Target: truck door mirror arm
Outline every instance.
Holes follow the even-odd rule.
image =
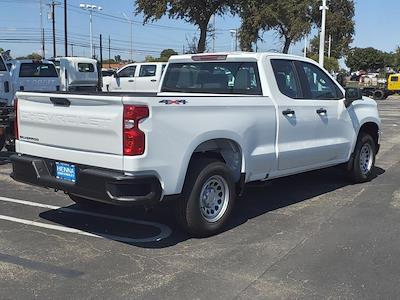
[[[363,98],[363,94],[361,89],[357,88],[346,88],[345,99],[344,103],[347,109],[354,101],[355,101],[364,99]]]

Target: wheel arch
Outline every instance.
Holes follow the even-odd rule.
[[[186,156],[185,162],[182,167],[182,180],[180,180],[182,185],[179,190],[183,191],[183,186],[190,168],[190,164],[196,159],[204,157],[207,158],[212,158],[226,163],[231,170],[235,181],[237,183],[239,192],[242,187],[243,187],[245,179],[245,157],[244,152],[238,137],[225,135],[218,135],[226,137],[218,137],[216,136],[199,139],[195,142],[192,145]]]

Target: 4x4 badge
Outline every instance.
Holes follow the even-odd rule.
[[[163,103],[167,105],[175,105],[186,104],[189,102],[186,100],[161,100],[163,101],[159,101],[159,103]]]

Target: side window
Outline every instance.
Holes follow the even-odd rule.
[[[399,81],[399,77],[397,76],[392,76],[391,79],[392,82],[398,82]]]
[[[121,78],[128,77],[133,77],[135,76],[136,66],[129,66],[123,69],[118,73],[119,77],[123,77]]]
[[[275,59],[271,61],[272,65],[277,84],[281,93],[291,98],[296,99],[302,98],[302,95],[299,82],[298,81],[294,65],[292,61],[288,60],[283,60]]]
[[[139,77],[152,77],[156,75],[156,65],[142,65],[140,69]]]
[[[303,62],[299,62],[297,63],[299,75],[303,81],[304,89],[304,94],[305,99],[322,100],[336,100],[341,99],[344,97],[342,93],[338,87],[330,77],[321,69],[317,66],[309,63]]]

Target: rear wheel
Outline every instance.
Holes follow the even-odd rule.
[[[373,177],[374,173],[376,150],[376,145],[374,139],[369,134],[365,133],[361,133],[359,138],[357,142],[354,154],[354,158],[351,164],[349,174],[351,178],[354,182],[359,183],[370,181]]]
[[[235,184],[230,170],[225,163],[216,160],[203,158],[197,160],[192,163],[188,171],[188,175],[184,187],[183,198],[176,202],[175,212],[179,223],[188,233],[198,237],[203,237],[212,235],[217,233],[223,228],[230,216],[233,208],[236,197]]]

